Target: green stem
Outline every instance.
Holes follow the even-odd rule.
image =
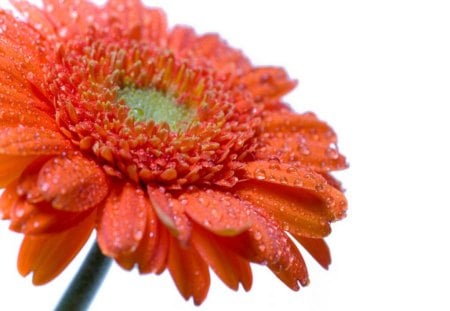
[[[112,261],[110,258],[103,255],[98,247],[97,243],[94,243],[89,252],[85,260],[74,278],[56,307],[54,311],[77,311],[86,310],[89,306],[109,269]]]

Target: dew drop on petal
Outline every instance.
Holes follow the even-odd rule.
[[[141,240],[144,234],[145,233],[141,230],[138,230],[134,232],[133,236],[136,241],[137,241]]]
[[[335,160],[339,158],[339,154],[335,146],[332,145],[327,148],[325,153],[326,153],[327,158]]]
[[[266,174],[264,170],[262,169],[256,169],[254,173],[254,177],[258,180],[265,180],[266,178]]]
[[[315,185],[315,190],[319,192],[320,192],[324,190],[324,185],[320,183],[319,183]]]

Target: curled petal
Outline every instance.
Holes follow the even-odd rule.
[[[105,206],[100,209],[99,221],[97,230],[98,232],[98,242],[103,254],[112,257],[116,257],[119,255],[129,254],[135,251],[138,247],[143,237],[147,219],[147,211],[152,208],[148,199],[140,188],[127,183],[126,185],[116,187],[109,195],[105,202]]]
[[[60,232],[78,224],[91,212],[88,211],[77,213],[56,210],[47,202],[42,202],[34,204],[20,197],[11,208],[11,218],[10,229],[14,231],[23,233],[29,235],[43,234]]]
[[[305,195],[314,197],[320,200],[319,208],[325,208],[329,215],[329,220],[332,221],[345,217],[347,202],[342,192],[332,186],[319,174],[307,168],[301,166],[281,163],[274,163],[263,161],[249,162],[243,169],[245,172],[245,177],[253,180],[257,180],[264,183],[275,184],[291,189],[285,189],[288,191],[298,191],[300,195],[302,190]]]
[[[237,185],[234,191],[237,194],[244,200],[248,201],[257,206],[263,208],[268,215],[269,215],[285,230],[299,235],[313,237],[322,237],[328,235],[331,231],[326,211],[320,207],[321,203],[319,200],[303,195],[297,191],[292,191],[292,188],[252,181],[247,181]]]
[[[40,171],[38,179],[38,186],[44,199],[52,203],[53,207],[60,210],[76,212],[83,211],[93,207],[103,201],[108,192],[108,184],[104,172],[95,162],[76,153],[66,156],[62,156],[56,157],[46,163]]]
[[[331,256],[330,251],[326,243],[323,239],[310,238],[293,234],[295,238],[312,256],[324,269],[328,269],[331,262]]]
[[[16,128],[0,128],[0,155],[14,155],[21,156],[44,155],[58,154],[71,149],[70,142],[57,132],[43,128],[18,127]]]
[[[147,239],[143,240],[142,246],[139,250],[138,263],[140,273],[150,273],[154,272],[158,274],[162,273],[165,269],[167,265],[169,249],[170,235],[169,231],[158,221],[156,221],[155,231],[148,231]]]
[[[77,254],[87,241],[94,227],[95,217],[95,213],[91,213],[83,221],[67,230],[57,233],[41,235],[26,235],[21,246],[18,259],[18,269],[21,275],[25,276],[32,272],[33,274],[33,284],[40,285],[47,283],[61,273]]]
[[[166,230],[159,221],[152,207],[146,211],[147,215],[144,233],[137,249],[131,253],[122,253],[115,257],[117,262],[125,269],[131,270],[137,263],[140,273],[162,272],[164,269],[168,251],[168,234]]]
[[[239,236],[222,240],[223,243],[245,258],[253,262],[266,264],[284,283],[294,290],[299,290],[299,283],[304,286],[308,284],[308,274],[304,260],[298,250],[290,239],[277,224],[270,220],[270,217],[256,207],[252,211],[253,221],[250,229]]]
[[[248,214],[248,208],[244,202],[234,197],[230,194],[210,189],[184,193],[178,198],[180,202],[184,207],[186,212],[195,222],[218,235],[230,236],[239,234],[248,229],[251,224],[251,220]]]
[[[184,243],[188,241],[191,235],[192,225],[190,221],[184,213],[184,207],[179,200],[173,197],[170,193],[165,191],[164,188],[157,188],[151,185],[148,185],[147,190],[153,207],[160,220],[165,224],[174,236]]]
[[[297,82],[290,79],[284,69],[275,67],[259,67],[251,70],[238,78],[236,84],[248,90],[257,98],[274,99],[278,99],[290,91],[296,86]]]
[[[237,290],[240,282],[246,291],[250,290],[252,283],[252,273],[249,263],[235,254],[219,242],[215,238],[212,234],[197,227],[193,232],[192,239],[193,246],[195,247],[204,260],[208,263],[223,282],[232,289]]]
[[[208,266],[195,248],[189,246],[185,247],[181,246],[177,240],[171,237],[168,264],[168,268],[175,283],[182,296],[187,300],[192,296],[196,305],[200,305],[206,297],[210,284],[210,278]]]

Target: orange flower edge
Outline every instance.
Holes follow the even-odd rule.
[[[216,34],[198,35],[190,28],[181,25],[168,30],[165,14],[160,10],[144,7],[139,0],[111,0],[101,7],[84,0],[46,0],[40,9],[25,1],[13,0],[13,4],[26,18],[21,22],[5,11],[0,11],[0,187],[6,188],[0,198],[0,216],[10,222],[10,229],[25,234],[18,261],[19,272],[23,275],[33,274],[33,284],[48,283],[65,268],[95,229],[100,248],[104,255],[112,257],[125,269],[138,268],[141,273],[160,273],[168,269],[183,297],[199,304],[206,298],[210,283],[209,267],[231,288],[237,290],[240,283],[246,291],[252,287],[251,263],[264,264],[291,289],[296,290],[308,283],[308,273],[302,255],[288,233],[326,269],[332,259],[324,239],[331,231],[330,223],[345,217],[347,203],[339,184],[331,175],[332,171],[347,168],[345,158],[338,152],[336,135],[330,127],[311,113],[296,114],[280,99],[297,85],[280,67],[254,67],[241,52],[230,47]]]

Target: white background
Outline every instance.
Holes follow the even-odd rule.
[[[285,99],[299,111],[313,111],[332,125],[339,135],[339,146],[351,165],[349,169],[336,175],[344,182],[349,202],[348,218],[334,225],[329,241],[334,259],[329,271],[323,271],[306,255],[312,284],[298,292],[291,292],[266,269],[254,266],[254,288],[248,293],[230,291],[214,277],[208,299],[199,309],[181,298],[168,274],[140,276],[135,272],[126,272],[114,265],[90,310],[250,310],[283,309],[304,310],[450,310],[448,294],[450,275],[449,238],[450,132],[448,107],[450,103],[450,6],[448,1],[423,0],[331,1],[245,1],[155,0],[150,4],[165,8],[171,25],[181,23],[193,25],[199,32],[219,32],[232,45],[240,48],[258,65],[278,65],[287,68],[290,75],[300,81],[299,87]],[[0,309],[11,310],[50,310],[61,295],[80,263],[84,253],[55,281],[43,287],[32,287],[30,278],[24,279],[16,272],[15,264],[20,236],[8,231],[6,222],[0,224]]]

